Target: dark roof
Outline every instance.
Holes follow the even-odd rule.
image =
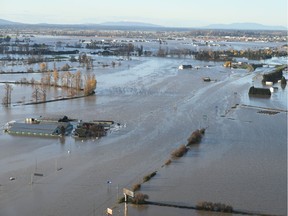
[[[22,123],[16,122],[15,122],[9,130],[8,132],[13,133],[19,134],[23,133],[29,135],[54,135],[55,132],[58,126],[59,127],[64,126],[65,129],[69,123],[62,123],[64,122],[59,123],[51,122],[41,122],[37,124]]]

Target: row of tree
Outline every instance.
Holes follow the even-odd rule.
[[[74,74],[68,71],[64,73],[60,76],[58,71],[56,69],[51,73],[47,73],[41,78],[40,82],[36,81],[33,77],[30,81],[24,78],[17,82],[14,83],[19,84],[26,84],[31,85],[35,88],[32,93],[32,97],[36,103],[40,101],[45,102],[47,98],[47,94],[46,89],[49,87],[57,87],[64,88],[68,89],[71,97],[75,96],[77,94],[81,91],[83,91],[84,95],[87,96],[95,93],[96,86],[97,82],[95,74],[88,74],[82,77],[82,72],[78,71]],[[11,102],[12,92],[13,88],[11,84],[5,83],[4,88],[4,96],[2,99],[2,105],[8,106]],[[59,84],[60,80],[62,82]],[[84,82],[83,80],[84,77]]]
[[[232,50],[234,49],[228,50],[208,50],[196,51],[185,48],[181,49],[168,49],[168,47],[164,48],[160,46],[156,54],[157,57],[176,56],[180,57],[193,56],[198,60],[211,61],[224,61],[231,60],[234,58],[246,58],[251,60],[255,60],[268,59],[274,57],[288,56],[287,55],[287,50],[270,49],[266,49],[250,50],[252,49],[244,50]]]
[[[75,94],[72,94],[72,90],[76,90],[77,93],[82,90],[84,90],[84,94],[87,95],[93,93],[96,88],[97,81],[95,75],[96,74],[87,74],[84,76],[82,74],[79,70],[75,73],[71,73],[70,71],[66,71],[60,75],[60,74],[56,68],[51,74],[51,72],[45,73],[43,77],[41,79],[40,84],[46,86],[51,86],[58,87],[67,88],[71,89],[71,95]],[[83,82],[83,77],[84,77],[84,81]]]
[[[10,85],[6,83],[5,84],[4,89],[5,93],[3,98],[2,100],[2,104],[6,106],[9,104],[11,104],[11,96],[13,88],[12,85]]]

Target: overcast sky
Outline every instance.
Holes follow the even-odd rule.
[[[0,19],[6,19],[12,21],[27,23],[53,23],[58,24],[99,23],[109,21],[133,21],[151,23],[167,26],[176,27],[196,27],[211,24],[226,24],[244,22],[250,22],[268,25],[287,26],[287,0],[140,0],[79,0],[0,0]]]

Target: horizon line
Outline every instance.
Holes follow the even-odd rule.
[[[232,26],[232,29],[234,29],[233,25],[255,25],[259,26],[256,30],[273,30],[272,28],[276,28],[275,30],[288,30],[288,26],[278,25],[268,25],[260,23],[252,22],[245,22],[223,23],[216,23],[199,26],[169,26],[160,24],[156,24],[152,22],[137,21],[129,20],[108,21],[96,22],[86,22],[64,23],[42,22],[36,23],[26,22],[22,22],[0,18],[0,20],[11,22],[9,25],[17,24],[24,25],[100,25],[105,26],[105,24],[107,24],[111,23],[111,25],[107,25],[112,27],[113,26],[118,27],[122,25],[117,25],[117,23],[132,23],[136,24],[132,26],[136,26],[138,27],[163,28],[192,28],[197,29],[210,28],[214,27],[217,29],[221,29],[222,26],[225,30],[227,27]],[[258,28],[262,26],[268,28],[270,29],[260,29]],[[137,24],[145,24],[148,26],[142,25],[144,26],[137,26]],[[245,30],[253,30],[253,28],[249,28],[247,29],[242,29]],[[129,26],[127,25],[126,25],[127,28]],[[114,23],[115,25],[112,24]]]

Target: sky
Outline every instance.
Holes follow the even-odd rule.
[[[40,23],[63,24],[99,23],[111,21],[130,21],[150,23],[172,27],[199,27],[211,24],[220,24],[243,23],[249,22],[275,26],[287,26],[287,0],[140,0],[66,0],[0,0],[0,19],[33,24]]]

